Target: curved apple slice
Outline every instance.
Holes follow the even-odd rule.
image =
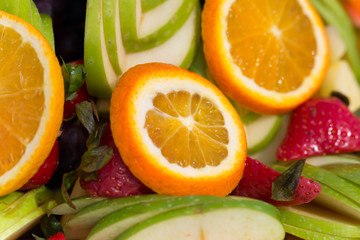
[[[179,208],[156,215],[141,222],[128,229],[116,238],[119,240],[141,240],[145,239],[149,240],[174,239],[174,235],[178,239],[192,239],[196,240],[207,239],[250,239],[255,240],[260,239],[277,240],[284,239],[285,233],[282,225],[279,220],[277,209],[273,206],[264,202],[258,201],[251,199],[243,199],[241,200],[235,200],[221,201],[201,204],[193,206]]]
[[[105,239],[114,239],[123,232],[130,227],[148,218],[156,215],[160,213],[182,207],[191,206],[201,203],[219,201],[224,201],[224,199],[222,198],[211,196],[185,196],[181,197],[176,197],[168,199],[163,199],[156,201],[141,203],[136,204],[117,210],[101,219],[92,229],[89,234],[87,238],[88,240]]]
[[[156,17],[154,13],[169,5],[173,0],[168,0],[161,3],[155,3],[156,7],[143,13],[139,10],[140,0],[124,0],[120,1],[110,0],[98,1],[100,0],[88,0],[85,29],[85,39],[84,62],[87,73],[87,86],[90,94],[96,97],[110,99],[112,91],[120,75],[128,69],[138,64],[150,62],[164,62],[187,68],[190,64],[195,54],[195,50],[200,36],[199,32],[200,24],[200,6],[198,1],[194,0],[189,0],[175,1],[180,4],[174,16],[170,16],[169,23],[164,23],[157,21],[153,21]],[[136,37],[136,41],[145,41],[147,45],[146,49],[151,45],[150,49],[142,51],[128,52],[122,39],[128,40],[138,32],[146,34],[151,34],[142,38],[143,34]],[[152,24],[158,23],[154,25],[148,24],[149,20],[140,24],[140,19],[151,19]],[[184,12],[179,13],[180,9],[189,9],[190,13],[187,16]],[[133,14],[128,19],[120,14],[131,13]],[[132,9],[135,8],[137,16],[141,15],[141,18],[134,16]],[[162,15],[158,15],[157,18],[162,19]],[[130,22],[134,24],[126,25]],[[126,35],[122,35],[125,31]]]

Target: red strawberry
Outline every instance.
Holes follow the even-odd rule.
[[[314,98],[307,101],[294,110],[292,114],[286,136],[278,149],[277,154],[278,159],[285,161],[300,159],[318,155],[333,154],[358,151],[360,150],[360,119],[351,113],[345,104],[335,97],[328,98]]]
[[[261,200],[277,206],[281,206],[296,205],[307,203],[311,201],[319,194],[321,190],[321,185],[313,180],[301,176],[298,185],[295,191],[294,199],[291,201],[278,201],[271,199],[272,193],[272,184],[281,174],[281,173],[267,166],[256,160],[247,157],[245,164],[244,174],[241,180],[237,186],[231,194],[234,195],[245,196]]]
[[[89,99],[89,93],[88,95],[86,84],[84,83],[76,92],[77,95],[73,100],[65,101],[64,106],[63,118],[65,119],[69,119],[75,115],[76,108],[76,104],[80,103]]]
[[[47,239],[48,240],[66,240],[64,234],[61,232],[60,232],[56,234]]]
[[[122,160],[113,140],[109,124],[107,125],[104,130],[100,145],[101,146],[107,145],[113,148],[113,153],[112,157],[108,163],[102,168],[97,172],[98,180],[96,181],[92,180],[87,182],[82,179],[80,181],[82,188],[86,191],[88,195],[92,196],[115,197],[122,197],[126,196],[152,193],[152,191],[148,188],[133,175],[125,164]]]
[[[57,139],[49,155],[44,162],[40,167],[35,175],[22,187],[21,186],[21,190],[28,190],[36,188],[45,184],[49,181],[56,169],[58,165],[59,161],[59,151],[58,142]]]

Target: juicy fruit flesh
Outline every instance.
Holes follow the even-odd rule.
[[[218,166],[228,155],[227,145],[229,142],[229,134],[225,124],[224,118],[221,113],[210,100],[197,94],[191,94],[185,91],[174,91],[167,94],[158,93],[153,100],[154,109],[148,111],[146,115],[145,127],[151,140],[152,140],[156,147],[160,148],[162,154],[170,163],[174,163],[182,167],[190,166],[194,168],[202,168],[206,166]]]
[[[0,118],[0,164],[0,176],[16,165],[25,152],[26,146],[34,137],[39,126],[44,106],[45,99],[43,90],[42,90],[44,70],[34,49],[29,43],[22,41],[22,36],[12,29],[4,26],[0,25]]]
[[[303,80],[309,75],[314,65],[314,57],[317,52],[317,45],[313,30],[310,21],[303,12],[300,5],[297,1],[269,1],[257,0],[255,1],[235,1],[230,8],[227,20],[227,37],[230,44],[230,53],[236,64],[245,76],[254,80],[257,85],[266,89],[285,93],[296,89],[301,85]],[[240,21],[247,24],[239,24]]]

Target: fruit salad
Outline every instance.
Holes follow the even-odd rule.
[[[360,2],[356,0],[204,0],[57,0],[0,0],[0,98],[3,113],[0,118],[0,239],[49,239],[53,240],[108,239],[134,240],[185,239],[260,239],[360,239]]]

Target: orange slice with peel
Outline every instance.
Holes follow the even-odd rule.
[[[202,13],[202,33],[204,44],[204,51],[210,72],[221,89],[232,99],[255,112],[265,114],[277,114],[287,112],[291,110],[313,95],[322,83],[327,71],[329,60],[329,46],[323,23],[316,11],[308,0],[287,0],[281,1],[259,0],[207,0]]]
[[[126,72],[119,80],[112,94],[110,110],[110,121],[114,140],[124,161],[134,175],[146,185],[159,194],[184,195],[194,194],[224,196],[230,193],[240,180],[242,176],[246,154],[246,139],[242,123],[236,111],[221,91],[207,80],[196,74],[172,65],[160,63],[149,63],[142,65],[137,65]]]
[[[64,101],[64,93],[63,80],[60,66],[53,50],[50,45],[37,29],[23,20],[0,10],[0,129],[0,197],[20,188],[33,176],[49,154],[57,137],[62,120],[62,108]]]

